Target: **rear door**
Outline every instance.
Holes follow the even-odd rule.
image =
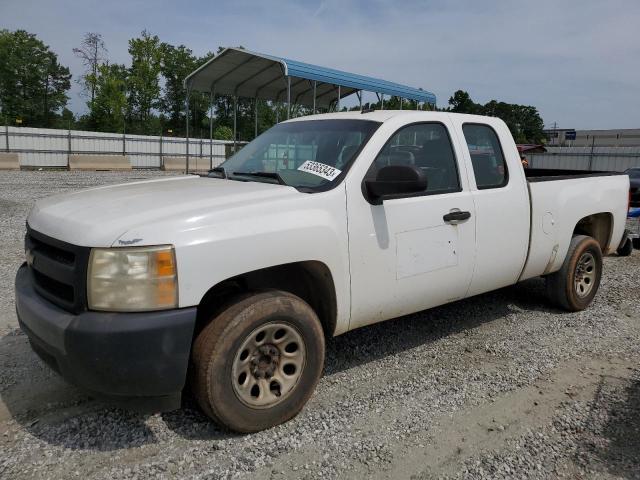
[[[457,124],[457,131],[466,146],[463,153],[469,172],[469,178],[476,215],[476,258],[473,276],[468,294],[470,296],[510,285],[516,282],[524,266],[529,243],[530,219],[530,207],[526,181],[517,150],[506,125],[500,121],[480,123],[473,117],[452,115],[453,122]],[[503,145],[499,138],[509,139],[509,144]]]
[[[428,308],[464,297],[470,284],[475,258],[475,212],[473,199],[466,180],[466,173],[459,169],[448,122],[437,121],[411,124],[387,133],[386,142],[375,154],[375,160],[369,162],[365,176],[353,179],[347,189],[347,198],[352,304],[351,329],[360,326]],[[368,202],[361,187],[364,178],[374,178],[381,166],[403,164],[416,165],[427,173],[428,189],[423,194],[385,200],[382,205],[374,205]],[[460,222],[449,220],[451,212],[468,212],[468,218]]]

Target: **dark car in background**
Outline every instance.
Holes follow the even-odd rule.
[[[640,168],[630,168],[623,172],[629,175],[630,183],[630,206],[635,208],[640,206]]]

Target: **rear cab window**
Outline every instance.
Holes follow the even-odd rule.
[[[464,124],[462,128],[471,159],[476,185],[478,189],[483,189],[500,188],[506,186],[508,182],[508,171],[501,145],[498,137],[495,131],[490,126],[482,124]]]

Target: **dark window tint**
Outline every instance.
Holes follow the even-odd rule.
[[[446,129],[442,124],[436,123],[414,124],[403,128],[394,134],[378,155],[367,173],[367,178],[375,178],[379,169],[388,165],[399,165],[404,164],[417,166],[425,172],[428,184],[426,193],[443,193],[460,190],[456,161],[451,143]]]
[[[506,166],[499,140],[494,130],[490,126],[475,124],[464,124],[463,129],[464,135],[468,146],[472,162],[477,187],[481,189],[501,187],[507,184],[508,179]]]

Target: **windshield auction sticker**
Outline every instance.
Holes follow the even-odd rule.
[[[319,176],[330,181],[334,180],[341,172],[341,170],[325,164],[318,162],[308,160],[298,167],[298,170],[301,171]]]

